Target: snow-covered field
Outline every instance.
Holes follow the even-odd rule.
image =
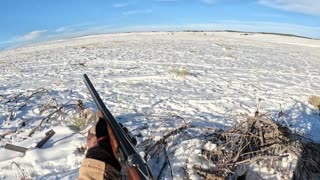
[[[77,112],[73,108],[63,108],[64,115],[45,123],[32,137],[28,137],[29,132],[51,111],[40,113],[41,108],[50,100],[54,99],[59,104],[73,103],[78,99],[83,100],[85,107],[97,110],[83,82],[82,75],[86,72],[112,113],[136,135],[139,134],[138,143],[152,137],[155,142],[165,134],[188,123],[198,127],[214,128],[226,128],[233,124],[233,116],[243,113],[254,115],[258,98],[262,99],[260,111],[269,113],[275,117],[281,110],[287,114],[290,125],[298,131],[320,142],[320,119],[315,108],[307,103],[310,95],[320,95],[320,41],[275,35],[257,34],[246,36],[237,33],[215,32],[183,32],[177,33],[159,32],[157,33],[133,33],[97,35],[51,42],[7,51],[0,52],[0,135],[11,130],[15,132],[0,138],[0,179],[17,179],[23,171],[25,176],[38,179],[74,179],[84,155],[76,150],[86,142],[85,134],[78,133],[68,128],[68,117]],[[192,163],[198,163],[196,157],[203,145],[203,140],[195,138],[202,132],[194,130],[173,138],[167,147],[175,178],[186,177],[186,171],[191,178],[198,178],[192,175]],[[44,133],[53,128],[57,133],[40,149],[34,148],[35,144],[44,137]],[[25,155],[1,148],[7,143],[18,145],[30,148]],[[48,91],[39,93],[30,99],[26,99],[35,89],[44,88]],[[151,161],[156,176],[162,164]],[[167,168],[162,176],[170,178],[170,173]],[[20,93],[23,94],[11,102],[6,102]],[[27,125],[20,127],[23,121]],[[143,149],[141,144],[138,148]]]

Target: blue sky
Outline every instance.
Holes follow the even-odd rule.
[[[14,47],[39,42],[80,36],[89,34],[134,31],[179,30],[223,30],[262,31],[271,32],[288,33],[316,38],[320,38],[320,0],[134,0],[128,1],[102,0],[0,0],[0,48]]]

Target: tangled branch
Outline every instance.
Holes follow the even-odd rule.
[[[243,121],[237,123],[228,130],[221,132],[217,137],[217,133],[211,139],[212,142],[217,144],[217,148],[211,151],[203,150],[202,155],[206,157],[206,159],[212,162],[215,166],[208,169],[205,169],[197,165],[192,168],[199,174],[212,174],[216,177],[228,177],[239,166],[259,162],[266,165],[270,170],[271,168],[286,171],[285,167],[281,168],[281,160],[290,155],[297,155],[302,161],[299,168],[309,170],[308,172],[319,172],[320,158],[317,158],[315,161],[311,161],[310,154],[316,154],[311,151],[319,152],[320,148],[319,144],[316,146],[310,146],[310,141],[298,134],[292,131],[284,118],[285,126],[263,114],[259,115],[257,112],[255,118],[247,115],[243,115]],[[304,178],[308,178],[308,173],[305,174]],[[304,153],[309,158],[302,157]],[[285,116],[280,112],[279,117]],[[311,152],[308,154],[304,152]],[[319,153],[316,155],[319,157]]]

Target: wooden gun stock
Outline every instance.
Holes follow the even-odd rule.
[[[128,180],[140,180],[141,175],[137,169],[136,167],[129,167],[128,169],[127,176]]]

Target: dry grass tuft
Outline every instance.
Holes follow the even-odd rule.
[[[87,119],[86,119],[82,117],[76,116],[72,116],[69,121],[70,122],[71,122],[70,128],[76,131],[79,131],[85,127],[86,127],[87,123]]]
[[[311,96],[309,99],[309,103],[314,106],[314,107],[319,109],[320,111],[320,97],[318,96]]]
[[[172,68],[168,70],[168,72],[173,74],[177,76],[186,76],[191,75],[191,73],[188,69],[184,68],[179,68],[181,69],[176,68]]]

